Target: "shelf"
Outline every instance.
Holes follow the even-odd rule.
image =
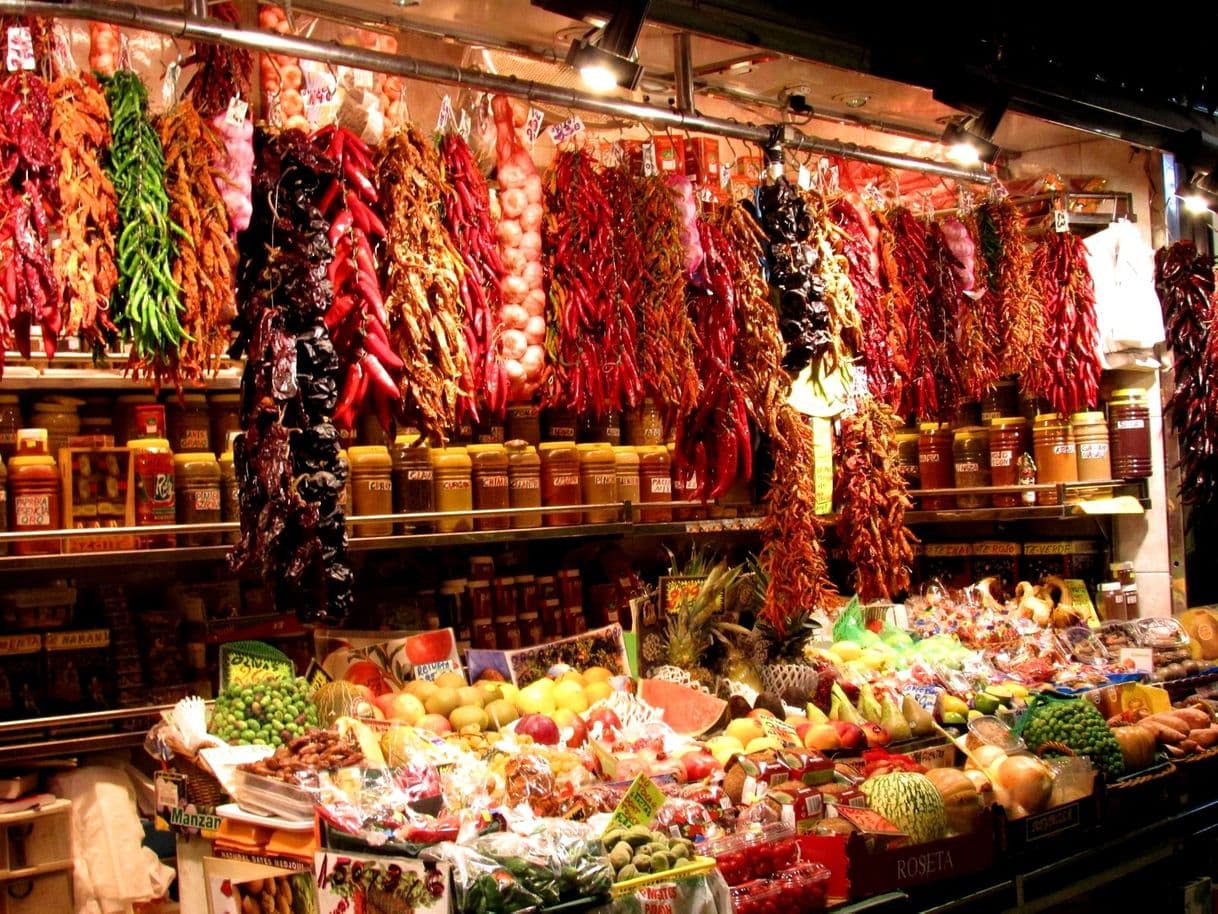
[[[0,768],[17,766],[36,759],[61,758],[106,751],[141,748],[150,724],[164,712],[173,709],[172,704],[0,722],[0,739],[13,741],[0,742]],[[132,726],[129,730],[114,731],[116,725]]]
[[[3,377],[0,381],[0,391],[17,392],[32,390],[79,390],[83,393],[92,391],[153,392],[149,380],[132,378],[125,372],[126,354],[112,353],[108,357],[112,367],[94,367],[93,358],[89,353],[61,352],[49,361],[44,357],[35,356],[27,361],[17,353],[6,353]],[[238,390],[241,372],[240,363],[227,362],[215,376],[185,387],[186,392],[211,390],[228,391]]]
[[[983,508],[928,511],[914,510],[906,513],[906,525],[918,525],[941,523],[1055,521],[1107,516],[1137,516],[1122,512],[1084,512],[1077,503],[1052,506],[1025,506],[1010,508]],[[1149,510],[1151,503],[1150,498],[1142,498],[1137,500],[1144,511]]]
[[[47,874],[66,871],[73,869],[75,864],[72,859],[35,865],[14,870],[0,870],[0,882],[11,881],[30,878]]]

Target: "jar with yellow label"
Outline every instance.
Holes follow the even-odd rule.
[[[621,503],[629,502],[633,506],[637,506],[640,500],[640,481],[639,458],[637,451],[631,447],[622,445],[614,448],[616,475],[616,491],[615,500]]]
[[[207,398],[204,394],[188,393],[179,396],[171,394],[166,399],[166,417],[170,447],[174,453],[200,452],[211,449],[210,428],[210,419]]]
[[[433,470],[428,447],[416,429],[407,429],[396,436],[391,452],[393,483],[393,496],[394,514],[430,513],[435,511]],[[427,532],[433,528],[432,521],[415,521],[398,525],[398,533]]]
[[[349,485],[356,517],[393,514],[392,460],[386,447],[377,445],[359,445],[348,448],[348,459],[350,466]],[[367,537],[390,536],[393,531],[392,521],[361,522],[354,525],[355,536]]]
[[[542,442],[539,449],[541,464],[542,496],[543,506],[554,506],[577,505],[582,504],[579,453],[575,444],[565,441]],[[580,524],[581,514],[577,511],[556,511],[544,513],[543,518],[544,526],[563,526]]]
[[[507,451],[502,444],[473,444],[466,449],[472,462],[473,501],[475,510],[501,510],[510,508],[509,465]],[[477,518],[474,525],[476,530],[502,530],[511,528],[511,519],[508,514]]]
[[[433,474],[435,510],[439,512],[466,512],[473,509],[472,462],[465,447],[436,448],[429,448]],[[435,530],[440,533],[464,532],[473,530],[473,521],[470,516],[438,519]]]
[[[647,506],[656,503],[667,503],[672,501],[672,488],[670,470],[670,461],[667,449],[661,445],[638,448],[640,463],[640,503]],[[640,520],[644,522],[661,522],[671,520],[672,512],[670,508],[657,508],[647,507],[639,511]]]
[[[178,524],[210,524],[220,522],[222,518],[221,489],[221,467],[212,451],[175,453],[174,462],[176,517]],[[219,545],[221,538],[219,533],[192,533],[179,535],[179,543],[184,546],[198,546]]]
[[[616,501],[616,461],[612,445],[601,442],[578,445],[580,464],[581,490],[581,499],[584,504],[609,504]],[[610,523],[617,518],[618,512],[613,509],[597,509],[583,512],[585,523]]]
[[[1033,454],[1037,468],[1037,483],[1042,484],[1071,483],[1078,481],[1077,449],[1070,423],[1057,413],[1043,413],[1036,416],[1033,426]],[[1037,492],[1038,505],[1056,505],[1060,503],[1059,493],[1055,490]]]
[[[509,489],[510,506],[514,509],[539,508],[542,504],[541,477],[541,460],[535,448],[522,439],[507,441]],[[539,511],[525,514],[514,514],[511,519],[511,528],[534,528],[542,526],[542,516]]]

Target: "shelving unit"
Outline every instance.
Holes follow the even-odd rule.
[[[0,392],[12,393],[29,391],[98,392],[134,392],[151,393],[148,380],[131,377],[125,370],[127,355],[123,353],[108,353],[106,359],[107,367],[97,367],[95,358],[89,353],[58,352],[52,361],[39,356],[37,348],[29,361],[16,352],[6,352],[4,374],[0,381]],[[185,392],[200,391],[232,391],[238,389],[241,371],[239,363],[227,362],[214,377],[208,378],[204,383],[187,388]]]

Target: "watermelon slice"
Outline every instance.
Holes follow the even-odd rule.
[[[692,737],[701,736],[718,722],[727,708],[726,702],[702,691],[676,682],[658,679],[641,679],[638,694],[641,700],[662,712],[664,722],[679,734]]]

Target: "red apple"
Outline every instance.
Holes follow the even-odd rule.
[[[703,750],[698,750],[681,756],[680,761],[684,768],[685,780],[691,782],[700,781],[709,777],[714,772],[723,768],[710,753]]]
[[[831,721],[832,726],[837,730],[840,741],[843,748],[852,749],[864,748],[867,744],[866,736],[857,725],[839,720]]]
[[[605,737],[614,736],[621,731],[622,724],[615,712],[608,708],[601,707],[593,709],[587,716],[586,721],[590,729],[595,723],[600,723]]]
[[[518,734],[530,736],[537,743],[547,745],[557,745],[560,741],[560,734],[558,726],[551,718],[543,714],[526,714],[516,723],[516,730]]]
[[[891,741],[891,737],[889,733],[886,729],[875,723],[868,722],[860,725],[869,748],[877,748],[885,746]]]
[[[386,717],[392,716],[391,710],[397,693],[390,692],[374,696],[373,701]]]
[[[806,720],[796,724],[795,727],[796,733],[801,743],[807,746],[806,739],[807,734],[814,725],[810,722]]]

